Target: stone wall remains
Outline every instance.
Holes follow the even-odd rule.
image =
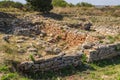
[[[39,71],[42,72],[52,70],[58,70],[71,65],[74,66],[80,65],[81,64],[81,60],[82,54],[80,53],[76,53],[78,54],[63,54],[57,55],[51,58],[45,59],[44,58],[38,59],[34,61],[32,61],[22,62],[19,66],[20,71],[25,72],[32,72],[30,71],[35,72]]]
[[[120,43],[114,43],[116,44],[102,45],[98,46],[97,48],[93,50],[89,50],[88,54],[89,53],[88,55],[87,53],[88,61],[90,62],[100,60],[109,58],[120,55]]]

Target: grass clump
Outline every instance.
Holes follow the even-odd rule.
[[[33,55],[31,54],[29,57],[31,61],[35,61],[35,59]]]
[[[115,48],[116,51],[120,51],[120,45],[117,45]]]
[[[109,43],[113,43],[117,40],[112,36],[107,36],[107,39],[111,42]]]
[[[111,42],[109,43],[113,43],[116,42],[120,40],[120,34],[113,36],[108,35],[110,36],[107,36],[107,39]]]
[[[86,54],[83,54],[81,59],[83,63],[87,61],[87,57]]]
[[[0,72],[8,72],[9,70],[7,66],[3,65],[4,66],[0,66]]]
[[[8,73],[10,74],[3,75],[1,78],[1,80],[13,80],[14,79],[15,80],[15,77],[16,79],[18,75],[15,73]]]
[[[10,54],[14,53],[14,50],[8,46],[4,45],[3,47],[3,51],[6,53]]]

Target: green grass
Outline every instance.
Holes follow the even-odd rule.
[[[32,61],[34,62],[35,60],[33,55],[31,54],[29,57],[31,60]]]
[[[79,73],[82,74],[82,77],[86,77],[86,79],[84,80],[119,80],[120,78],[119,74],[120,76],[120,56],[117,57],[112,58],[114,59],[108,59],[100,61],[94,62],[90,64],[92,68],[93,67],[95,70],[94,71],[90,71],[90,72],[91,73],[86,75],[85,73]]]
[[[27,75],[28,77],[24,77],[20,75],[18,74],[20,73],[15,72],[11,72],[8,68],[7,66],[0,66],[0,73],[1,73],[5,74],[0,78],[3,80],[35,80],[39,79],[46,80],[68,80],[69,78],[69,77],[73,76],[73,79],[70,80],[78,80],[82,78],[84,80],[120,80],[120,56],[116,56],[118,57],[115,57],[111,59],[109,59],[98,61],[91,63],[85,63],[81,65],[83,66],[78,66],[76,67],[70,66],[58,71],[51,71],[43,73],[39,72],[35,73],[28,73],[28,75]]]
[[[17,78],[17,74],[13,73],[9,73],[4,75],[1,77],[1,80],[10,80],[14,79],[15,80]]]
[[[115,48],[115,50],[119,52],[120,50],[120,45],[117,45]]]
[[[17,72],[11,72],[8,66],[6,65],[4,65],[0,64],[0,73],[4,74],[0,77],[0,80],[31,80],[29,79],[19,75]]]
[[[107,36],[107,39],[111,42],[109,43],[113,43],[117,40],[112,36]]]
[[[112,59],[108,59],[91,63],[85,63],[86,60],[85,54],[82,59],[82,62],[83,60],[84,64],[81,66],[74,67],[70,66],[58,71],[52,72],[54,71],[44,72],[46,73],[41,73],[39,72],[35,74],[36,73],[29,73],[27,77],[25,77],[19,74],[19,72],[12,71],[9,69],[11,65],[9,64],[6,65],[5,63],[2,65],[0,65],[0,74],[2,74],[2,78],[1,76],[0,80],[35,80],[39,79],[44,80],[67,80],[65,79],[72,80],[81,80],[82,77],[82,80],[120,80],[120,56],[116,57],[115,57]],[[87,10],[83,9],[80,9],[79,12],[81,13],[78,13],[84,15],[88,16],[92,15],[93,17],[90,17],[90,20],[94,23],[98,24],[99,23],[104,25],[104,23],[109,25],[111,24],[120,25],[120,18],[116,19],[118,18],[111,16],[112,21],[108,20],[109,18],[108,16],[104,17],[104,15],[110,14],[107,16],[111,15],[111,8],[110,11],[104,10],[105,12],[101,11],[101,9],[97,14],[93,8]],[[7,59],[14,60],[16,59],[16,56],[19,56],[20,58],[20,55],[17,55],[17,48],[16,49],[15,44],[5,44],[0,46],[0,51],[1,51],[8,54],[6,54]],[[23,12],[16,9],[4,9],[0,8],[0,11],[7,12],[11,12],[11,13],[19,15],[19,13],[22,17],[22,14],[27,14]],[[113,43],[120,40],[120,35],[116,35],[118,36],[108,36],[107,39],[110,40],[110,43]],[[28,57],[33,61],[34,61],[34,57],[31,55]],[[73,24],[76,24],[80,21],[75,20],[76,21],[72,21]],[[101,36],[97,36],[101,39],[100,43],[104,43]],[[118,51],[120,51],[120,47],[116,47],[117,52]],[[65,46],[66,44],[64,41],[62,45],[61,43],[61,46]],[[27,44],[24,43],[24,47],[26,47]],[[38,49],[43,49],[42,47],[38,47]],[[72,19],[73,20],[72,18],[69,22],[70,24]],[[71,13],[72,11],[68,9]],[[83,30],[79,30],[82,32],[83,32]],[[11,54],[11,56],[13,57],[9,58]],[[61,9],[65,11],[67,10]],[[106,13],[105,13],[106,11],[108,12]],[[118,14],[120,13],[118,12],[117,12]],[[103,20],[100,19],[104,18],[103,19]],[[61,36],[58,37],[61,38]],[[69,13],[68,14],[70,17]],[[78,15],[80,16],[82,15]],[[72,75],[72,79],[71,77]],[[91,12],[92,11],[94,12]],[[94,16],[93,15],[94,13]],[[64,33],[64,30],[63,31]],[[1,43],[2,45],[2,42]],[[23,44],[22,45],[23,47]],[[23,57],[22,58],[23,60]]]
[[[25,78],[24,78],[18,75],[18,73],[6,73],[8,74],[4,74],[1,78],[1,80],[29,80],[31,79]]]
[[[111,43],[117,42],[120,41],[120,34],[113,36],[108,35],[110,36],[107,36],[107,38],[110,42]]]
[[[17,50],[15,46],[11,44],[4,44],[6,45],[1,45],[0,48],[0,50],[4,52],[5,53],[10,54],[17,53]]]

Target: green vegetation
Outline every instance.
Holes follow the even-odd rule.
[[[8,0],[2,0],[4,1],[0,1],[0,8],[12,8],[10,7],[15,8],[21,9],[25,6],[21,3],[19,2],[16,2]]]
[[[19,75],[18,73],[13,73],[9,71],[5,74],[3,75],[1,80],[38,80],[36,79],[49,80],[47,79],[52,80],[59,80],[57,79],[64,80],[69,80],[69,77],[72,77],[73,80],[78,80],[82,78],[84,80],[119,80],[120,78],[120,67],[119,69],[120,65],[120,56],[118,56],[111,59],[108,59],[100,61],[97,61],[92,63],[86,64],[81,65],[83,66],[79,66],[75,67],[69,66],[63,69],[56,72],[48,71],[50,72],[40,73],[41,72],[34,74],[36,73],[29,73],[28,75],[29,79]],[[10,70],[8,69],[7,68],[6,65],[4,69],[4,67],[2,67],[2,71],[0,71],[0,72],[4,72],[2,73],[6,72],[6,69],[7,70]],[[73,75],[75,76],[72,76]]]
[[[120,5],[118,5],[114,7],[119,8],[120,8]]]
[[[80,2],[82,3],[77,3],[76,6],[81,7],[94,7],[92,4],[84,2]]]
[[[109,43],[113,43],[120,40],[120,34],[119,34],[115,36],[109,36],[111,35],[107,36],[107,39],[111,42]]]
[[[13,73],[8,73],[10,74],[4,75],[1,77],[1,80],[9,80],[14,79],[15,80],[17,78],[17,74]]]
[[[4,51],[5,53],[10,54],[17,53],[17,49],[14,47],[10,45],[4,45],[0,47],[0,50]]]
[[[11,65],[6,65],[0,64],[0,75],[2,72],[2,77],[1,75],[0,80],[31,80],[27,78],[23,78],[25,77],[19,75],[19,74],[15,72],[11,72],[10,67],[7,67]]]
[[[53,0],[52,2],[53,6],[58,7],[67,7],[69,5],[66,1],[62,0]]]
[[[117,51],[120,51],[120,45],[119,45],[115,47],[116,52]]]
[[[19,72],[13,70],[13,68],[12,64],[7,64],[2,62],[8,60],[10,60],[11,62],[12,63],[12,60],[15,61],[24,61],[29,59],[33,61],[35,61],[34,56],[32,55],[25,56],[28,54],[26,52],[25,55],[18,54],[17,48],[17,44],[13,43],[13,44],[2,43],[2,41],[1,39],[0,52],[0,80],[35,80],[39,79],[46,80],[71,80],[69,79],[78,80],[82,79],[85,80],[120,80],[120,56],[115,57],[111,59],[108,59],[91,63],[86,63],[87,57],[86,59],[86,55],[83,55],[82,58],[83,63],[82,66],[78,65],[77,67],[69,66],[61,70],[52,72],[54,71],[52,71],[43,73],[37,72],[39,73],[29,73],[27,77],[26,75],[25,77],[19,74]],[[116,25],[120,24],[120,18],[119,20],[120,13],[120,9],[118,8],[103,8],[99,9],[93,8],[93,5],[86,3],[78,3],[76,6],[79,6],[77,7],[74,6],[76,5],[70,4],[69,4],[63,0],[53,0],[53,3],[52,3],[54,7],[65,7],[63,8],[65,9],[61,8],[61,15],[64,15],[64,19],[70,23],[74,23],[76,24],[79,22],[73,22],[74,20],[75,19],[71,17],[74,16],[78,16],[78,17],[82,18],[85,16],[89,16],[89,20],[92,19],[90,20],[94,23],[100,22],[101,24],[99,25],[105,25],[101,23],[104,23],[110,25],[114,23]],[[52,8],[52,5],[47,5],[47,2],[46,4],[47,6],[43,8],[43,6],[36,6],[38,5],[36,2],[35,6],[30,6],[34,4],[29,2],[28,3],[24,5],[18,2],[8,1],[0,1],[0,11],[7,12],[13,12],[15,11],[19,13],[15,15],[19,15],[23,16],[23,15],[27,14],[19,10],[20,9],[24,7],[26,9],[31,10],[35,9],[34,10],[45,12],[45,13],[50,11]],[[120,35],[116,35],[114,36],[108,36],[104,37],[107,38],[110,43],[114,43],[115,42],[120,41]],[[30,42],[21,44],[23,48],[22,50],[26,49],[27,44],[30,44],[28,43]],[[41,50],[45,48],[41,46],[38,46],[39,54],[42,54]],[[100,43],[104,43],[103,38],[103,36],[98,36],[100,40]],[[115,47],[116,52],[117,51],[120,51],[120,45],[119,45]],[[62,47],[67,45],[67,43],[65,42],[61,42],[61,45]],[[61,39],[62,36],[58,36],[57,38],[58,40]],[[51,6],[51,8],[48,9],[48,6]],[[30,12],[29,12],[29,14],[33,14]],[[69,7],[73,7],[74,8],[69,8]],[[38,0],[34,0],[32,1],[36,1]],[[77,15],[74,13],[76,12],[77,14]],[[66,20],[69,18],[70,20]],[[63,28],[63,32],[65,32],[64,30]],[[60,11],[59,9],[58,13]],[[1,37],[3,35],[2,33]],[[14,64],[17,65],[17,64],[18,63]],[[40,1],[39,4],[41,3]],[[16,9],[17,7],[18,9]],[[75,11],[79,11],[77,12]],[[13,14],[15,14],[14,12]],[[107,19],[106,17],[107,15]],[[66,17],[67,19],[65,19]],[[80,21],[79,19],[78,21]],[[22,15],[21,14],[22,12]],[[117,17],[119,18],[116,18]],[[82,30],[81,31],[82,33]]]
[[[115,38],[112,36],[107,36],[107,37],[110,42],[110,43],[114,43],[115,42]]]
[[[83,63],[87,61],[87,59],[86,54],[83,54],[82,57],[82,61]]]
[[[93,7],[95,6],[89,3],[84,2],[78,3],[75,5],[71,3],[68,3],[64,0],[53,0],[52,2],[53,6],[58,7],[69,7],[67,6],[72,7],[76,7],[74,6],[81,7]]]
[[[0,67],[0,72],[8,72],[9,70],[7,66],[3,65],[1,66]]]
[[[68,6],[71,7],[75,7],[75,5],[71,3],[69,3]]]
[[[30,7],[34,10],[36,11],[40,11],[44,13],[48,13],[52,8],[53,10],[52,1],[53,0],[26,0],[29,7]]]
[[[28,56],[30,57],[31,61],[35,61],[34,56],[32,55]]]

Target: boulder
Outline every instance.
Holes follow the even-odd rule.
[[[85,23],[83,28],[85,28],[83,29],[89,31],[92,25],[92,23],[88,22],[90,23]]]
[[[46,47],[45,50],[46,53],[51,54],[53,53],[53,48],[49,47]]]
[[[81,46],[85,49],[90,49],[96,44],[92,43],[85,43]]]
[[[9,35],[5,35],[4,37],[3,35],[3,40],[9,43],[10,36]]]
[[[25,52],[25,50],[23,49],[18,49],[17,53],[18,52],[20,54],[24,54]]]
[[[15,41],[18,43],[24,43],[26,41],[22,39]]]
[[[54,54],[58,54],[63,51],[61,49],[56,47],[56,48],[53,49]]]
[[[45,37],[47,34],[43,31],[40,32],[40,37]]]
[[[29,47],[28,52],[33,53],[35,52],[36,53],[39,51],[35,48],[30,48]]]

